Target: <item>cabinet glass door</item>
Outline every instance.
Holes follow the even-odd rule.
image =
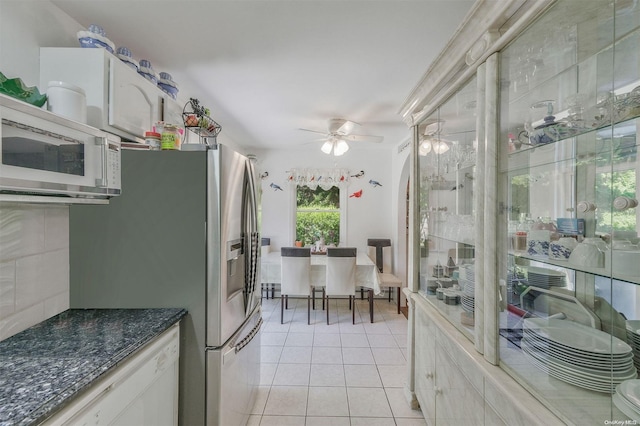
[[[500,365],[568,424],[603,424],[615,420],[640,420],[640,404],[635,405],[632,395],[638,385],[636,366],[640,366],[640,286],[640,250],[637,228],[637,119],[640,114],[640,4],[630,1],[600,1],[560,0],[500,53],[500,158],[501,206],[499,237],[499,278],[507,285],[499,316]]]
[[[474,77],[418,126],[419,135],[418,148],[420,171],[420,249],[421,253],[420,276],[420,293],[432,303],[461,331],[472,340],[474,335],[474,243],[475,239],[474,212],[474,184],[477,144],[475,127],[476,89],[476,80]]]

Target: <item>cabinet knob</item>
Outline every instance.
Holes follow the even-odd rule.
[[[436,386],[435,388],[434,386],[434,391],[436,395],[441,395],[443,392],[441,388]]]
[[[597,207],[594,203],[586,201],[582,201],[577,204],[577,209],[578,211],[583,213],[591,211],[595,211]]]
[[[638,200],[628,197],[623,196],[619,196],[614,199],[613,203],[613,207],[617,210],[623,211],[628,209],[637,207],[638,205]]]
[[[426,376],[428,379],[433,379],[434,375],[433,372],[428,372],[427,371]]]

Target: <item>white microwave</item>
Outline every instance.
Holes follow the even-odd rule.
[[[0,194],[46,195],[80,199],[107,199],[121,193],[121,149],[119,137],[52,113],[6,96],[0,95]]]

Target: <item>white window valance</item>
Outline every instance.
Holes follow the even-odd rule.
[[[312,189],[319,187],[325,190],[327,190],[334,186],[343,187],[347,187],[349,180],[349,169],[333,168],[326,168],[322,169],[310,168],[294,168],[289,170],[288,182],[300,186],[306,186]]]

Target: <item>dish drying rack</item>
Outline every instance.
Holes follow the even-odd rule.
[[[190,98],[189,102],[186,103],[183,109],[182,117],[185,128],[200,136],[202,142],[202,138],[213,138],[213,142],[222,129],[220,125],[209,116],[209,110],[201,105],[198,100],[194,98]]]

